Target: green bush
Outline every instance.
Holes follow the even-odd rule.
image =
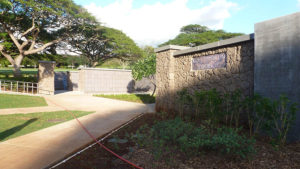
[[[287,134],[291,126],[294,122],[296,118],[296,113],[298,109],[296,103],[292,103],[285,95],[281,95],[278,100],[273,100],[259,96],[256,93],[253,97],[245,99],[246,111],[248,115],[248,121],[250,136],[254,135],[261,131],[273,137],[281,145],[285,145],[286,141]]]
[[[151,128],[145,127],[140,130],[132,137],[138,145],[143,147],[147,147],[151,149],[155,157],[159,158],[164,155],[170,154],[174,150],[179,150],[183,153],[187,155],[191,156],[197,155],[204,151],[209,151],[220,152],[223,154],[235,156],[244,158],[251,154],[255,152],[253,145],[255,141],[252,139],[250,140],[245,137],[238,134],[237,131],[230,128],[219,128],[213,133],[211,133],[206,129],[202,127],[198,127],[191,123],[182,121],[180,118],[175,118],[177,119],[171,120],[163,121],[155,123]]]
[[[187,119],[186,116],[190,116],[190,113],[184,113],[187,109],[192,110],[192,119],[196,120],[201,120],[205,119],[204,121],[212,133],[215,128],[218,128],[222,123],[229,127],[234,127],[237,131],[240,127],[241,116],[245,115],[248,121],[249,133],[251,137],[256,135],[261,132],[272,136],[279,144],[284,145],[286,141],[287,134],[291,126],[294,122],[296,118],[296,113],[298,109],[296,103],[292,103],[286,96],[282,95],[276,101],[256,94],[250,97],[243,97],[239,90],[229,93],[222,94],[214,89],[206,91],[196,91],[191,94],[187,89],[177,92],[177,101],[179,104],[180,117]]]

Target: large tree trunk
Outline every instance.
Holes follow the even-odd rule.
[[[95,61],[96,62],[92,62],[92,67],[96,67],[97,66],[99,62]]]
[[[13,66],[14,68],[13,73],[14,77],[21,77],[22,76],[21,72],[20,65],[18,65],[14,64]]]
[[[12,64],[14,69],[13,71],[14,77],[20,77],[22,76],[21,71],[21,64],[24,57],[25,56],[21,54],[19,55],[15,58],[15,59],[13,63],[10,64]]]

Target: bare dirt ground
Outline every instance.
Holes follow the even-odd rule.
[[[286,169],[293,169],[300,168],[300,143],[296,143],[290,144],[283,148],[277,150],[269,144],[263,141],[257,140],[255,147],[257,152],[252,158],[243,160],[224,157],[224,156],[212,153],[205,153],[200,156],[191,158],[183,157],[179,152],[174,154],[172,159],[164,160],[156,160],[148,150],[137,148],[134,143],[129,140],[127,143],[118,144],[107,141],[113,138],[125,138],[129,133],[133,133],[140,127],[145,124],[151,125],[159,118],[154,114],[146,114],[120,130],[113,135],[107,138],[104,142],[104,144],[120,155],[146,169],[169,169],[173,168],[192,169],[203,169],[209,168],[213,169],[222,168],[240,168],[255,169],[259,168]],[[59,169],[71,169],[75,168],[79,169],[92,168],[122,169],[133,168],[133,167],[123,162],[104,150],[100,146],[96,145],[57,167]]]

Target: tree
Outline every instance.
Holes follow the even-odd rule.
[[[154,90],[152,94],[152,96],[153,96],[156,90],[155,76],[156,70],[156,59],[155,55],[150,55],[138,61],[133,65],[132,70],[132,75],[135,80],[140,80],[143,78],[149,78],[151,82],[154,86]]]
[[[144,56],[145,57],[152,56],[150,55],[155,55],[155,52],[153,47],[151,46],[145,45],[147,46],[145,46],[141,48],[143,52]]]
[[[104,34],[103,32],[104,37],[108,39],[108,44],[111,48],[113,57],[116,58],[117,58],[123,62],[130,62],[135,61],[142,57],[143,56],[143,52],[136,44],[133,40],[124,33],[122,31],[115,29],[106,27],[104,30]]]
[[[180,32],[189,34],[192,33],[201,33],[209,31],[209,28],[205,26],[203,26],[196,24],[190,24],[192,25],[183,26],[180,30]]]
[[[53,52],[53,45],[58,43],[67,37],[72,35],[72,26],[81,24],[84,22],[93,22],[96,20],[82,8],[78,5],[74,4],[72,0],[61,0],[57,1],[49,0],[11,0],[9,1],[5,0],[0,3],[0,52],[14,67],[14,76],[20,76],[20,66],[22,61],[26,56],[41,52],[44,52],[52,47]]]
[[[230,38],[237,36],[244,35],[240,33],[228,33],[222,30],[209,30],[207,27],[199,25],[188,25],[181,28],[181,33],[173,39],[166,42],[158,46],[173,45],[192,46],[190,47],[201,45],[218,41]]]
[[[103,62],[109,59],[116,58],[122,61],[122,63],[131,61],[136,60],[142,56],[142,52],[140,48],[134,43],[134,41],[127,36],[122,32],[118,30],[98,25],[93,25],[85,24],[87,25],[82,25],[76,28],[79,35],[72,37],[74,38],[70,41],[71,46],[73,46],[72,51],[85,56],[89,61],[90,66],[94,67]]]
[[[6,0],[1,0],[0,3],[0,9],[3,9],[8,8],[8,9],[12,8],[12,5],[10,1]],[[2,10],[1,11],[2,13]]]
[[[112,52],[111,48],[108,43],[108,39],[107,38],[103,36],[103,27],[96,25],[87,24],[85,25],[81,25],[75,28],[77,33],[74,37],[73,35],[72,38],[68,43],[72,46],[69,50],[85,57],[88,61],[90,66],[94,67],[100,62],[102,62],[112,57],[111,50]]]

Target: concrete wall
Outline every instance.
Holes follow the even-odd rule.
[[[55,72],[55,90],[63,90],[80,91],[86,93],[118,93],[139,92],[151,92],[154,90],[154,86],[149,78],[144,78],[139,81],[134,81],[131,74],[131,70],[110,69],[92,68],[86,68],[79,71],[61,72]],[[156,81],[153,78],[152,81]]]
[[[230,39],[192,48],[185,48],[178,46],[167,46],[156,49],[157,55],[157,64],[156,73],[157,86],[156,109],[158,111],[173,111],[176,109],[176,93],[186,87],[191,93],[195,90],[208,90],[214,88],[221,92],[226,93],[240,88],[244,95],[253,95],[253,74],[254,52],[254,44],[253,35],[247,35],[239,37]],[[214,55],[215,54],[226,54],[226,66],[222,68],[217,68],[198,70],[192,70],[192,62],[193,58],[196,58]]]
[[[90,68],[89,68],[84,69],[80,70],[79,77],[79,90],[85,93],[123,93],[132,92],[134,88],[134,81],[132,77],[131,72],[130,70],[106,69]]]
[[[79,89],[79,71],[71,71],[69,72],[68,73],[68,90],[73,91],[78,91]]]
[[[296,13],[294,14],[255,24],[255,58],[254,89],[257,93],[270,98],[277,99],[280,94],[285,94],[294,102],[300,104],[300,49],[299,47],[300,43],[300,13]],[[290,137],[295,140],[300,140],[300,111],[298,111],[296,125],[291,132]]]

